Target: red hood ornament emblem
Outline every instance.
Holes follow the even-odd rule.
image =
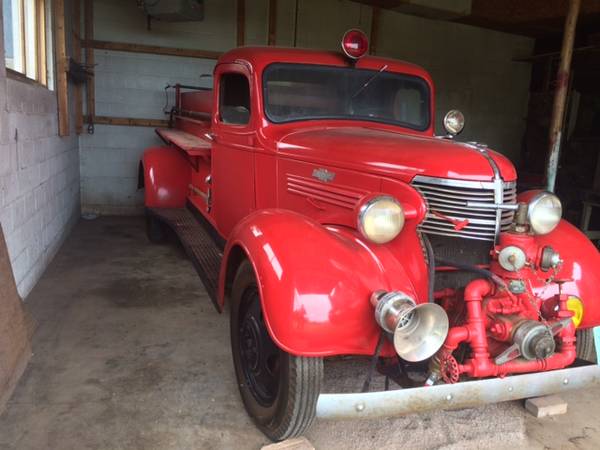
[[[454,226],[454,230],[456,231],[460,231],[469,225],[469,220],[467,219],[459,220],[461,219],[455,219],[433,210],[431,210],[431,213],[437,217],[447,221],[453,224]]]

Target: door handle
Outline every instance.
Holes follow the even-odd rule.
[[[214,133],[210,132],[207,132],[203,134],[203,137],[207,140],[211,142],[216,142],[217,137]]]

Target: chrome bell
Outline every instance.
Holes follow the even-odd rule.
[[[385,331],[393,335],[393,343],[396,351],[401,358],[410,362],[422,361],[434,355],[442,346],[447,336],[449,328],[449,321],[445,310],[437,304],[427,303],[417,305],[411,297],[399,291],[386,292],[382,291],[375,291],[371,297],[371,303],[375,308],[375,318],[380,327]]]

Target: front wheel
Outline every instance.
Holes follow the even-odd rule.
[[[587,329],[581,329],[577,330],[576,337],[576,345],[577,357],[584,360],[589,361],[596,361],[597,356],[595,346],[593,332],[592,327]]]
[[[245,261],[239,267],[232,287],[230,325],[232,352],[237,380],[242,399],[248,413],[264,434],[274,441],[279,441],[302,434],[313,422],[323,374],[323,365],[322,358],[301,357],[292,355],[278,348],[269,335],[264,320],[259,293],[253,268],[249,262]]]

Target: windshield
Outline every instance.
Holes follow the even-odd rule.
[[[299,64],[277,63],[266,67],[263,76],[264,105],[267,118],[274,123],[316,119],[342,119],[365,120],[393,124],[422,131],[428,128],[430,123],[429,91],[427,83],[419,77],[385,71],[386,65],[377,70]]]

